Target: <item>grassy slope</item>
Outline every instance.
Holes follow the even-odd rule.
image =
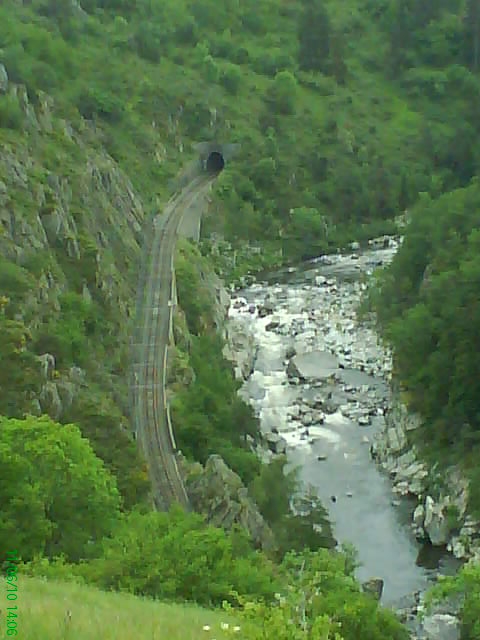
[[[20,576],[18,584],[18,598],[15,603],[18,607],[18,636],[25,640],[133,640],[205,640],[209,638],[223,639],[230,636],[219,627],[222,622],[235,623],[229,617],[221,612],[202,609],[193,605],[166,604],[125,594],[106,593],[93,588],[72,583],[52,582],[34,578]],[[204,624],[211,627],[210,633],[203,630]]]

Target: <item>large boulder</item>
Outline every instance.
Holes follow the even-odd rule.
[[[272,531],[266,523],[253,500],[248,496],[248,492],[239,476],[227,466],[223,459],[218,455],[211,455],[208,459],[204,468],[198,464],[187,470],[186,486],[188,495],[194,510],[205,515],[210,524],[229,530],[239,525],[246,530],[257,548],[264,549],[272,549],[275,545]]]
[[[257,352],[257,348],[253,334],[248,325],[241,318],[232,318],[229,323],[228,328],[227,342],[223,350],[223,356],[234,364],[235,375],[237,379],[244,380],[248,379],[253,370]]]
[[[278,454],[284,454],[286,451],[287,443],[285,439],[281,436],[275,433],[271,432],[266,434],[265,437],[268,447],[273,453]]]
[[[339,370],[337,358],[329,352],[320,350],[302,354],[296,354],[289,362],[287,368],[287,374],[290,379],[297,378],[303,381],[312,380],[327,380],[336,374]]]
[[[448,520],[444,513],[444,507],[440,504],[436,504],[431,496],[427,496],[425,502],[425,512],[424,529],[429,538],[433,546],[442,546],[447,544],[449,540],[450,529]]]
[[[452,615],[443,613],[437,613],[431,616],[427,616],[423,621],[423,630],[427,640],[460,640],[460,626],[458,618]]]
[[[362,583],[362,590],[366,593],[372,595],[375,599],[380,600],[383,592],[384,580],[380,578],[373,577]]]

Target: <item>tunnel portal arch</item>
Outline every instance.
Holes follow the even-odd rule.
[[[225,160],[222,152],[218,150],[215,150],[210,152],[206,159],[205,166],[206,172],[215,174],[220,173],[224,169],[225,165]]]
[[[237,143],[224,144],[217,142],[203,142],[195,145],[194,147],[197,151],[199,155],[200,166],[202,171],[215,175],[220,173],[225,167],[227,163],[238,151],[241,146]]]

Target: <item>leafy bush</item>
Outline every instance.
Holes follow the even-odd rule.
[[[148,471],[136,444],[129,435],[129,426],[118,405],[114,400],[90,385],[88,389],[82,389],[77,392],[70,407],[65,410],[62,415],[62,421],[67,422],[74,421],[79,427],[83,437],[88,439],[95,453],[104,463],[109,472],[115,477],[118,489],[122,499],[122,510],[128,510],[140,503],[147,501],[150,488]]]
[[[81,366],[87,366],[89,358],[88,337],[99,333],[97,328],[100,321],[99,310],[95,304],[85,301],[81,295],[74,293],[66,293],[60,297],[61,312],[59,317],[47,324],[40,327],[35,338],[35,349],[38,354],[47,352],[52,353],[55,357],[57,365],[60,368],[75,364]]]
[[[164,599],[194,601],[201,604],[218,605],[224,601],[235,602],[234,592],[254,598],[266,598],[271,600],[278,587],[272,566],[262,554],[252,551],[246,542],[245,535],[238,532],[230,535],[220,529],[205,525],[202,517],[196,514],[187,514],[180,509],[173,508],[169,513],[154,513],[142,514],[134,512],[125,518],[113,538],[104,542],[103,557],[93,562],[85,570],[86,578],[106,588],[112,588]]]
[[[206,268],[206,264],[200,265],[198,252],[192,247],[184,243],[181,247],[175,265],[175,273],[179,303],[186,315],[187,323],[191,333],[198,335],[212,313],[213,303],[208,289],[202,280],[198,266]]]
[[[392,612],[379,606],[373,598],[362,593],[352,574],[348,556],[340,553],[335,554],[322,550],[315,553],[288,554],[282,565],[286,587],[277,596],[277,602],[273,605],[269,603],[249,602],[242,598],[243,608],[242,634],[249,640],[330,640],[406,640],[410,637],[407,629],[401,625]]]
[[[77,107],[80,113],[84,118],[91,119],[96,116],[103,118],[108,121],[116,122],[120,120],[123,114],[124,106],[121,98],[108,91],[95,87],[90,87],[79,91],[76,101]]]
[[[159,25],[148,22],[144,22],[139,25],[135,37],[136,50],[141,57],[151,62],[156,63],[160,62],[163,46],[163,39],[164,33]]]
[[[34,281],[30,274],[22,267],[0,256],[0,290],[2,294],[7,296],[10,300],[15,301],[21,300],[27,292],[33,289]],[[0,104],[1,106],[1,97]]]
[[[8,299],[0,296],[0,361],[3,365],[0,369],[0,385],[2,392],[0,396],[0,414],[15,417],[20,417],[31,410],[32,397],[40,391],[40,370],[39,365],[35,357],[29,349],[31,339],[31,335],[25,324],[17,320],[10,320],[7,315],[9,304]]]

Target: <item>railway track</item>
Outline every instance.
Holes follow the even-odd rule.
[[[146,245],[147,257],[140,279],[136,313],[137,317],[137,328],[133,346],[133,358],[131,396],[134,430],[148,465],[154,502],[157,509],[166,511],[173,502],[179,503],[185,508],[189,508],[188,498],[175,456],[176,446],[169,424],[166,391],[166,382],[170,317],[173,311],[173,302],[171,298],[173,271],[172,265],[178,227],[184,215],[193,204],[208,191],[216,175],[202,175],[193,179],[181,192],[174,195],[168,202],[162,215],[154,219],[151,238],[147,238]]]

